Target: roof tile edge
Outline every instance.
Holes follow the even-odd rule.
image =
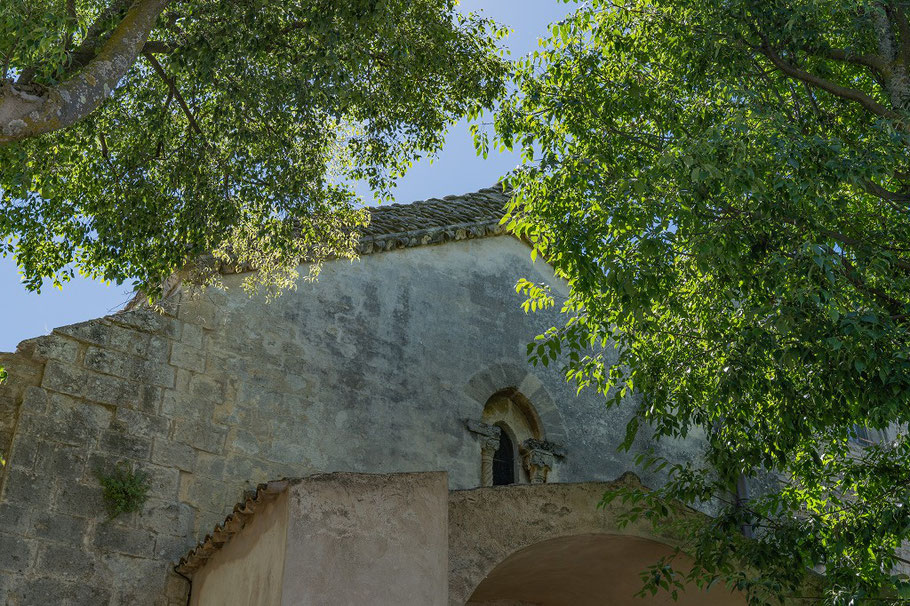
[[[505,192],[499,183],[494,186],[459,195],[451,195],[403,204],[392,204],[369,207],[371,222],[363,231],[355,249],[359,256],[408,248],[440,244],[455,241],[497,236],[507,234],[502,221],[511,192]],[[175,273],[164,285],[165,299],[179,287],[179,273]],[[124,311],[141,307],[146,300],[144,295],[138,292],[125,307]]]

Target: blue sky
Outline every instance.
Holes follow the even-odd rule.
[[[55,327],[99,317],[120,309],[132,296],[130,285],[109,285],[78,278],[58,290],[49,285],[38,295],[26,292],[21,284],[18,270],[11,258],[0,258],[0,351],[13,351],[18,343],[24,339],[46,334]],[[486,161],[477,157],[466,125],[462,123],[455,126],[449,134],[446,145],[435,161],[417,163],[400,183],[395,193],[397,202],[406,202],[451,194],[459,194],[489,186],[518,163],[517,155],[491,153]],[[558,0],[461,0],[461,10],[481,12],[514,30],[506,43],[515,58],[536,48],[538,38],[545,35],[547,24],[560,20],[573,6]]]

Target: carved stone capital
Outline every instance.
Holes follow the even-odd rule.
[[[486,437],[481,438],[481,446],[482,456],[485,457],[489,456],[491,460],[496,451],[499,447],[500,441],[500,437]]]
[[[525,468],[528,474],[529,481],[533,484],[546,483],[548,474],[553,468],[557,457],[561,458],[565,456],[565,451],[559,446],[550,442],[530,438],[524,441],[521,449]]]

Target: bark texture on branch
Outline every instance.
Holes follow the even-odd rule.
[[[135,62],[156,22],[158,16],[171,0],[136,0],[96,55],[78,73],[56,86],[39,91],[33,86],[18,88],[14,82],[4,81],[0,90],[0,146],[67,127],[86,117],[100,105]]]

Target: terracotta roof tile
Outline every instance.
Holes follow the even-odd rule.
[[[245,527],[262,505],[273,500],[288,488],[296,480],[284,479],[257,485],[256,491],[250,491],[246,494],[244,499],[234,506],[232,513],[228,515],[223,523],[216,525],[212,533],[207,535],[202,541],[185,556],[181,558],[175,568],[178,573],[189,577]]]
[[[361,255],[389,250],[500,234],[504,232],[499,224],[509,197],[499,185],[458,196],[447,196],[442,199],[435,198],[404,204],[393,204],[369,208],[372,222],[363,229],[358,251]]]

